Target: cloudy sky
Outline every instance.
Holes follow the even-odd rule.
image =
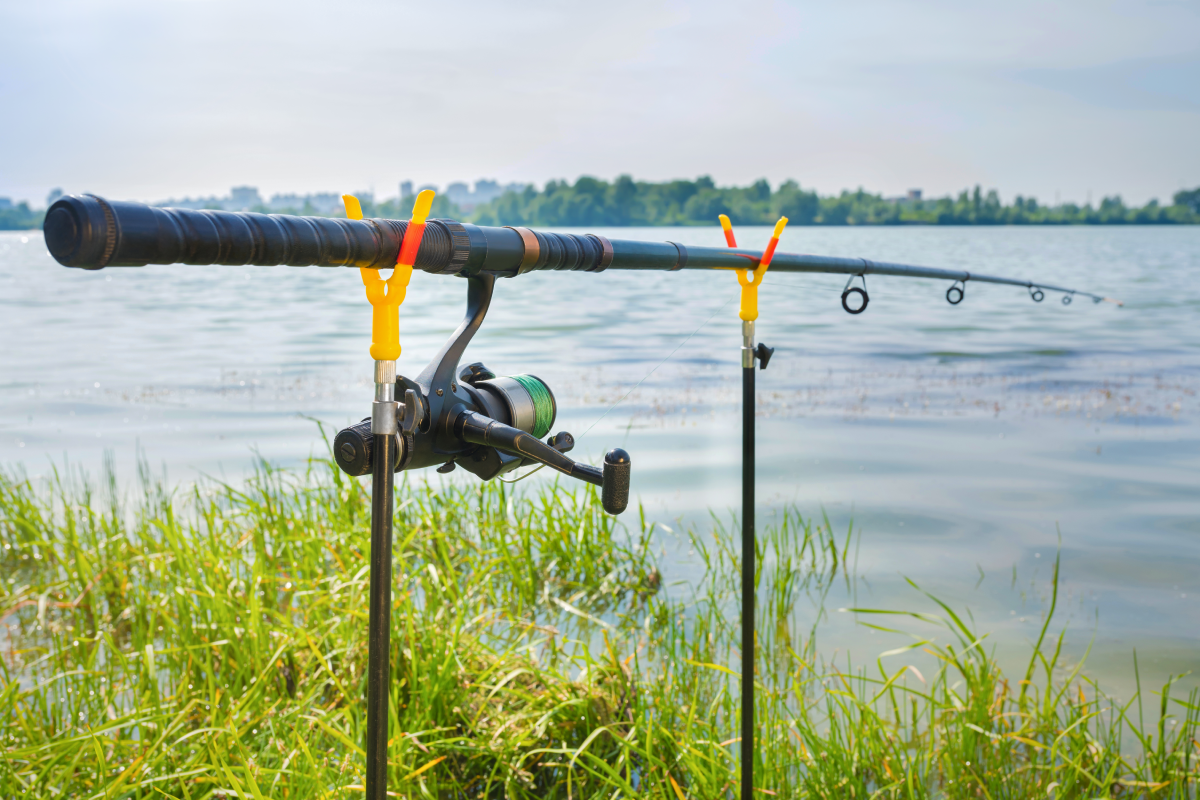
[[[590,174],[610,178],[623,172],[653,180],[709,174],[722,184],[793,178],[826,194],[858,186],[892,195],[917,186],[936,196],[977,184],[1053,202],[1119,193],[1137,203],[1200,184],[1200,1],[1011,0],[990,4],[931,0],[684,3],[643,0],[607,2],[255,2],[251,0],[116,0],[93,2],[0,0],[0,194],[42,205],[50,187],[144,200],[225,193],[234,184],[256,185],[262,193],[373,190],[392,196],[400,179],[439,184],[482,177],[532,182]]]

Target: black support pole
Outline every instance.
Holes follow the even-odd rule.
[[[754,733],[755,596],[756,544],[754,512],[755,500],[755,371],[753,349],[754,322],[743,321],[744,344],[742,351],[743,377],[742,514],[742,608],[741,677],[741,800],[751,800],[753,791]]]
[[[365,800],[387,800],[387,755],[389,708],[392,526],[394,476],[392,466],[395,459],[395,439],[393,435],[373,435],[373,464],[368,637],[367,716]]]

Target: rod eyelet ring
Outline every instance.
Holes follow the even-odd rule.
[[[841,296],[841,304],[845,311],[853,315],[857,315],[863,313],[866,309],[869,303],[869,295],[864,289],[857,287],[852,287],[844,290]],[[860,295],[862,301],[860,306],[856,308],[852,308],[847,301],[848,297],[853,294]]]
[[[946,298],[949,304],[954,305],[960,304],[963,300],[965,296],[965,285],[960,282],[955,282],[952,286],[947,289]]]
[[[1072,294],[1064,294],[1061,299],[1062,305],[1066,306],[1071,304],[1073,300]]]
[[[1034,287],[1030,287],[1030,296],[1034,301],[1039,303],[1043,301],[1045,296],[1043,291],[1039,289]]]
[[[869,298],[866,285],[865,274],[851,274],[849,279],[846,284],[841,295],[841,302],[842,306],[846,312],[855,315],[860,314],[865,311],[869,303]],[[856,294],[861,296],[861,305],[856,308],[851,308],[847,301],[850,294]],[[851,287],[856,278],[862,282],[862,287]]]

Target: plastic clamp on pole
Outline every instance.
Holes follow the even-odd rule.
[[[739,311],[739,317],[746,322],[756,320],[758,316],[758,289],[771,262],[780,237],[788,222],[787,217],[781,217],[776,224],[771,238],[755,270],[743,269],[736,270],[739,283],[742,287]],[[727,242],[731,247],[736,246],[729,218],[722,214],[720,220]]]
[[[399,340],[399,307],[404,300],[434,196],[433,190],[424,190],[417,195],[410,221],[401,244],[396,265],[391,276],[385,280],[380,277],[378,269],[360,268],[360,275],[364,285],[367,298],[372,307],[372,339],[370,354],[376,361],[396,361],[402,350]],[[342,195],[348,219],[363,219],[360,201],[353,195]]]

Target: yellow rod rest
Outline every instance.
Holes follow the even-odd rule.
[[[758,265],[754,270],[744,269],[736,270],[739,283],[742,287],[739,311],[739,317],[746,321],[756,320],[758,316],[758,289],[769,266],[780,237],[788,222],[787,217],[781,217],[775,226],[772,237]],[[721,222],[728,240],[732,240],[732,231],[727,217],[721,214]]]
[[[385,280],[380,277],[377,269],[360,268],[360,275],[364,285],[367,298],[372,307],[372,340],[370,351],[372,358],[379,361],[394,361],[398,359],[402,350],[399,340],[399,307],[404,300],[413,269],[413,260],[420,243],[434,194],[430,189],[419,194],[414,205],[413,214],[400,250],[400,256],[391,276]],[[348,219],[363,219],[360,201],[354,195],[343,195],[343,201]]]

